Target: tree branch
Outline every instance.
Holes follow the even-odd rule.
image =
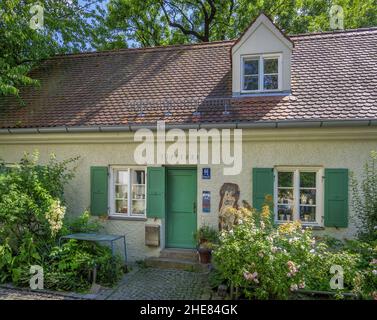
[[[166,19],[168,22],[169,26],[174,27],[172,28],[177,28],[185,35],[191,35],[195,37],[199,40],[204,42],[208,42],[208,38],[205,37],[205,35],[202,35],[196,31],[192,29],[188,29],[186,28],[181,24],[171,20],[164,4],[164,0],[160,1],[160,6]]]

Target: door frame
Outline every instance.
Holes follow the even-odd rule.
[[[197,166],[183,165],[173,165],[169,166],[165,166],[166,170],[165,171],[165,182],[166,180],[165,191],[166,196],[165,199],[165,206],[166,210],[165,215],[165,223],[164,238],[165,236],[164,243],[164,247],[167,248],[175,248],[173,247],[169,247],[167,246],[168,234],[168,201],[169,197],[168,190],[168,178],[167,178],[169,169],[170,170],[195,170],[196,177],[195,182],[195,193],[196,209],[195,216],[196,214],[195,223],[195,231],[197,231],[198,221],[198,170]],[[176,248],[179,249],[184,249],[182,248]]]

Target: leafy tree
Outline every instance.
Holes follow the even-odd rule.
[[[0,5],[0,95],[19,95],[19,87],[23,85],[37,85],[38,81],[27,74],[38,62],[54,54],[80,51],[90,49],[90,41],[94,36],[94,27],[100,23],[105,10],[99,5],[103,0],[96,1],[92,0],[42,0],[38,1],[32,0],[1,0]],[[38,3],[43,9],[43,27],[35,30],[30,27],[30,21],[35,18],[37,13],[33,8]]]
[[[247,28],[248,24],[262,12],[270,16],[281,29],[288,33],[298,33],[330,30],[329,11],[333,3],[342,6],[344,13],[344,28],[357,28],[377,25],[377,9],[376,0],[340,0],[336,1],[324,0],[147,0],[143,1],[135,0],[109,0],[106,23],[108,30],[118,37],[112,42],[114,47],[121,47],[126,44],[118,40],[122,38],[135,46],[148,46],[183,43],[216,41],[236,38]]]

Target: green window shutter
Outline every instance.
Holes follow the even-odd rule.
[[[148,167],[147,170],[147,218],[165,218],[165,197],[166,191],[165,193],[166,188],[165,177],[165,167]]]
[[[325,188],[324,211],[324,225],[327,227],[348,227],[348,169],[325,169]]]
[[[253,208],[260,210],[262,206],[265,201],[265,195],[269,195],[273,196],[274,192],[274,175],[273,168],[253,168],[252,175],[253,199]]]
[[[91,177],[90,179],[91,183],[91,215],[101,215],[108,214],[108,167],[102,166],[92,166],[90,171]]]

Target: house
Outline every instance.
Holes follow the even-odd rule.
[[[21,94],[26,106],[21,107],[16,99],[9,97],[0,98],[0,157],[8,162],[18,161],[25,151],[39,150],[43,162],[54,152],[59,159],[80,156],[76,176],[66,190],[69,214],[77,215],[89,207],[93,215],[106,216],[101,221],[109,233],[126,234],[129,259],[134,260],[159,255],[161,248],[194,248],[193,234],[200,225],[207,224],[218,227],[219,213],[227,207],[241,205],[244,199],[255,207],[260,207],[266,194],[274,195],[274,218],[277,223],[299,219],[320,234],[327,234],[340,238],[352,237],[355,233],[354,213],[350,203],[349,174],[352,170],[358,178],[370,151],[377,149],[377,28],[373,28],[288,36],[276,27],[269,18],[261,14],[237,40],[197,44],[85,53],[57,56],[43,62],[31,75],[41,80],[41,88],[23,88]],[[175,165],[158,163],[141,165],[135,161],[135,152],[140,143],[134,139],[141,128],[155,134],[157,121],[163,121],[166,129],[187,133],[196,129],[214,130],[231,136],[230,150],[239,141],[232,140],[242,129],[242,151],[236,154],[241,160],[242,170],[233,174],[223,174],[227,163],[210,160],[203,164],[187,158]],[[153,230],[158,230],[158,238],[146,243],[146,236],[153,235]],[[208,149],[212,149],[216,139],[212,139]]]

